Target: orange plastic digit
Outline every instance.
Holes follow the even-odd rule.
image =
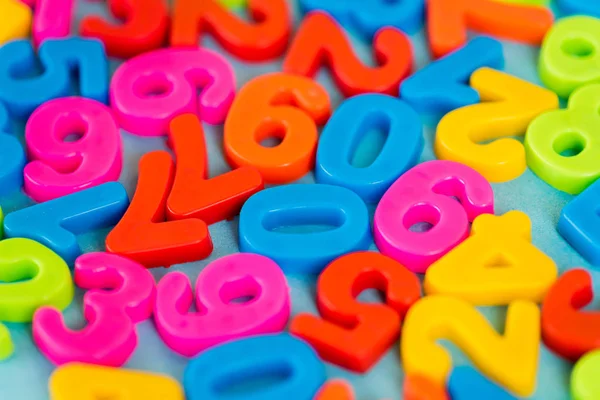
[[[400,82],[411,73],[413,61],[412,48],[409,40],[404,33],[397,29],[389,27],[381,29],[375,36],[373,44],[375,60],[378,66],[374,67],[367,66],[356,56],[349,40],[338,23],[330,16],[322,12],[312,12],[303,21],[289,49],[283,65],[283,72],[313,77],[322,65],[328,65],[333,73],[333,77],[342,93],[346,96],[375,92],[397,96]]]
[[[420,375],[409,375],[405,377],[403,390],[404,400],[449,400],[449,396],[446,392],[445,387],[434,384],[430,379]]]
[[[345,255],[332,262],[320,275],[317,286],[317,303],[322,318],[307,314],[301,314],[295,317],[290,327],[290,331],[310,343],[323,359],[354,371],[366,372],[399,337],[401,321],[405,313],[420,297],[420,284],[417,276],[392,259],[379,253],[371,252],[357,252]],[[386,294],[386,304],[363,304],[355,299],[365,289],[378,289]]]
[[[240,90],[231,107],[224,128],[224,144],[226,156],[232,167],[254,166],[261,172],[265,183],[287,183],[300,178],[313,168],[318,135],[317,126],[325,123],[331,114],[331,107],[328,92],[317,83],[308,78],[280,73],[259,76],[250,81]],[[281,139],[281,143],[274,147],[262,146],[261,141],[273,137]]]
[[[248,0],[248,13],[254,22],[247,22],[236,15],[218,0],[177,0],[175,4],[170,39],[171,46],[189,46],[196,47],[198,43],[198,37],[206,33],[212,34],[215,38],[227,51],[240,58],[247,61],[263,61],[275,58],[283,53],[288,43],[292,27],[290,12],[286,0]]]
[[[346,381],[342,379],[334,379],[325,383],[321,389],[317,394],[313,400],[355,400],[355,396],[354,391],[351,385]],[[438,400],[437,398],[419,399],[413,399],[414,400]],[[447,400],[445,399],[438,399],[441,400]]]

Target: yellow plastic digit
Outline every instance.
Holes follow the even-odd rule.
[[[540,337],[540,312],[538,306],[532,302],[518,301],[511,303],[508,308],[504,335],[500,335],[474,307],[465,301],[457,298],[440,295],[423,297],[409,310],[404,323],[401,342],[401,354],[404,367],[407,375],[423,375],[439,385],[444,385],[452,367],[451,355],[436,341],[443,339],[448,340],[460,348],[485,375],[520,396],[529,396],[535,389]]]
[[[428,269],[425,277],[424,286],[426,294],[440,294],[456,296],[477,305],[504,305],[516,300],[528,300],[540,303],[548,290],[557,278],[558,270],[553,260],[531,243],[531,221],[525,213],[518,211],[511,211],[502,216],[483,214],[476,218],[472,227],[471,236],[452,250]]]
[[[538,115],[546,111],[558,108],[559,104],[557,95],[548,90],[505,73],[488,68],[481,68],[471,75],[470,85],[479,92],[482,103],[461,108],[453,111],[443,117],[437,128],[435,144],[435,151],[438,158],[460,162],[476,170],[491,182],[503,182],[516,178],[526,170],[525,150],[520,142],[507,136],[523,135],[531,121]],[[496,140],[485,145],[481,142]]]
[[[32,13],[30,8],[19,0],[0,0],[0,45],[12,40],[27,37],[30,31],[32,22]]]

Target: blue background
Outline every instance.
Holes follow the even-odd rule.
[[[571,197],[552,188],[527,170],[520,178],[494,186],[497,215],[516,209],[524,211],[532,220],[533,242],[556,261],[561,273],[578,266],[586,267],[598,282],[598,274],[557,234],[556,227],[560,212]],[[0,366],[0,399],[15,399],[40,400],[48,398],[47,381],[54,367],[37,349],[32,341],[30,324],[8,324],[15,346],[15,354]],[[352,382],[359,400],[400,399],[404,375],[400,362],[398,342],[366,375],[354,374],[327,364],[328,377],[342,377]],[[165,373],[181,381],[188,360],[172,352],[162,343],[155,330],[152,320],[138,324],[139,346],[125,367]],[[533,398],[555,400],[569,398],[569,382],[572,365],[552,353],[541,343],[541,353],[539,362],[537,390]],[[208,259],[197,262],[151,270],[157,281],[170,271],[182,271],[194,280],[209,262],[227,254],[237,252],[237,220],[211,225],[210,231],[214,244],[214,251]],[[131,198],[135,190],[138,161],[144,153],[158,149],[166,149],[165,138],[142,138],[123,132],[124,150],[124,166],[120,181],[126,188]],[[539,84],[536,67],[540,49],[504,41],[505,71],[516,76]],[[292,313],[315,312],[315,277],[299,276],[288,276],[292,297]],[[209,151],[210,175],[214,176],[230,170],[223,158],[222,143],[223,127],[205,125],[205,133]],[[281,59],[271,63],[248,64],[226,55],[236,71],[238,89],[252,78],[265,73],[281,70]],[[383,134],[373,133],[361,145],[356,156],[356,164],[366,163],[376,155],[383,142]],[[99,14],[109,19],[105,3],[79,0],[73,28],[74,33],[84,15]],[[416,68],[421,68],[430,61],[424,31],[411,36],[415,57]],[[68,325],[74,329],[86,326],[82,316],[82,291],[78,290],[72,305],[65,312]],[[108,230],[80,236],[80,243],[84,252],[102,250]],[[6,213],[33,204],[23,193],[0,199],[0,203]],[[435,159],[432,146],[435,133],[435,121],[428,121],[424,129],[425,148],[420,161]],[[489,307],[480,309],[499,331],[503,331],[506,307]],[[316,79],[330,92],[334,108],[344,99],[332,83],[327,70],[323,69]],[[355,47],[363,60],[372,64],[370,45],[352,36]],[[469,364],[468,358],[450,344],[454,365]],[[377,301],[381,296],[368,290],[359,297],[366,301]],[[205,46],[227,54],[210,38],[205,38]],[[18,138],[23,138],[23,121],[14,121]],[[301,179],[300,183],[314,183],[314,176],[310,174]],[[301,15],[294,8],[294,18],[297,24]],[[111,60],[111,71],[119,65],[118,61]]]

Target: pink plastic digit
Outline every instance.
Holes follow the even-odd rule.
[[[34,44],[38,47],[45,39],[56,38],[60,38],[68,36],[70,32],[71,23],[74,5],[74,0],[30,0],[25,2],[31,6],[35,5],[35,12],[32,27],[32,33]]]
[[[221,258],[211,263],[200,273],[196,285],[196,306],[199,313],[193,314],[188,313],[193,297],[191,285],[186,275],[176,272],[168,274],[159,282],[155,306],[155,320],[158,331],[164,342],[173,350],[183,355],[191,357],[207,348],[229,340],[257,334],[280,332],[286,326],[290,313],[289,289],[283,272],[275,262],[261,255],[246,253],[238,253]],[[249,296],[249,300],[239,304],[233,300]]]
[[[46,201],[104,183],[118,180],[122,166],[122,145],[118,126],[109,108],[94,100],[76,97],[54,99],[42,105],[34,111],[26,125],[25,134],[28,155],[32,161],[24,168],[24,186],[26,193],[38,202]],[[79,139],[72,142],[66,141],[72,134],[81,135]]]
[[[377,207],[374,218],[374,238],[379,251],[393,258],[414,272],[424,273],[430,265],[466,238],[469,232],[469,221],[473,221],[478,215],[485,213],[493,213],[493,191],[489,182],[473,169],[455,162],[436,160],[417,165],[399,178],[385,193]],[[425,232],[415,232],[410,229],[413,225],[425,222],[431,224],[432,228]],[[456,197],[459,201],[454,200],[452,196]]]
[[[156,291],[154,280],[150,272],[138,263],[117,255],[106,253],[89,253],[79,257],[76,261],[74,270],[75,282],[79,287],[90,289],[84,296],[84,317],[89,323],[83,330],[74,331],[65,326],[62,316],[58,310],[50,307],[42,307],[36,311],[33,321],[33,339],[44,355],[57,365],[69,362],[80,362],[112,366],[121,366],[126,362],[137,346],[137,336],[134,324],[151,317]],[[102,290],[106,288],[114,289],[110,291]]]
[[[235,77],[232,68],[222,56],[209,50],[196,48],[197,49],[163,49],[143,54],[124,63],[116,71],[111,82],[110,95],[112,105],[122,128],[132,133],[145,136],[155,136],[167,134],[169,122],[178,115],[186,113],[197,113],[202,121],[212,124],[219,124],[224,121],[235,95]],[[202,88],[202,93],[197,95],[197,88]]]

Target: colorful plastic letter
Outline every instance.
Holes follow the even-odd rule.
[[[69,36],[71,24],[74,8],[75,0],[35,0],[35,11],[33,19],[32,31],[33,41],[35,45],[39,47],[41,43],[48,39],[57,39]]]
[[[464,165],[448,161],[435,160],[419,164],[401,176],[388,190],[379,203],[375,212],[373,228],[375,243],[380,251],[396,260],[414,272],[424,273],[429,266],[466,238],[469,232],[469,224],[480,214],[493,213],[493,192],[489,183],[475,171]],[[411,231],[412,225],[424,222],[433,225],[427,232]],[[450,197],[455,195],[459,201]]]
[[[421,154],[424,142],[422,124],[418,114],[404,102],[389,96],[377,94],[365,94],[348,99],[337,109],[322,132],[318,145],[316,175],[317,182],[341,186],[354,190],[365,202],[377,203],[386,191],[398,177],[417,163]],[[364,168],[357,168],[351,164],[353,153],[364,136],[373,129],[382,130],[386,135],[385,145],[373,163]]]
[[[593,400],[599,398],[600,394],[600,382],[597,378],[600,365],[600,351],[598,350],[589,353],[582,357],[574,366],[571,377],[571,392],[573,400]]]
[[[250,390],[228,396],[232,400],[270,400],[293,399],[312,399],[325,381],[325,367],[312,348],[304,342],[286,333],[274,335],[262,335],[231,341],[203,352],[189,363],[185,370],[183,382],[188,400],[219,400],[223,398],[222,393],[239,382],[246,382],[271,376],[283,377],[274,385],[263,385]]]
[[[198,218],[209,224],[232,218],[238,214],[244,202],[251,196],[264,188],[262,176],[256,168],[249,166],[245,166],[213,178],[208,179],[208,157],[202,125],[197,117],[192,114],[186,114],[175,118],[170,122],[169,141],[176,156],[176,170],[173,185],[167,201],[167,219],[175,219]]]
[[[292,27],[290,11],[286,0],[248,0],[248,14],[251,19],[251,23],[246,21],[227,9],[217,0],[178,0],[175,4],[170,39],[171,47],[197,47],[199,38],[208,33],[214,36],[217,41],[226,51],[243,60],[250,62],[267,61],[278,57],[284,52],[287,46]]]
[[[356,55],[348,38],[338,23],[330,16],[321,12],[312,12],[303,20],[295,37],[290,46],[283,64],[283,71],[287,73],[313,77],[323,65],[330,66],[333,78],[341,92],[348,97],[360,94],[372,92],[388,94],[396,96],[400,82],[411,73],[413,61],[412,48],[409,40],[404,33],[394,28],[384,28],[377,33],[373,40],[373,51],[376,63],[375,67],[365,65]]]
[[[322,318],[307,314],[300,314],[295,317],[290,327],[290,332],[310,343],[324,360],[358,372],[366,372],[399,337],[402,319],[410,307],[420,298],[421,290],[417,276],[392,259],[375,252],[358,252],[345,255],[330,263],[319,277],[317,289],[317,304]],[[355,300],[359,293],[368,289],[378,289],[385,293],[385,304],[365,304]]]
[[[82,20],[80,28],[82,36],[98,38],[104,43],[108,56],[127,58],[153,50],[162,46],[166,40],[169,23],[169,18],[167,4],[162,0],[108,0],[108,6],[112,14],[118,19],[125,22],[121,24],[112,24],[97,16],[88,16]]]
[[[32,13],[29,7],[18,0],[2,0],[0,3],[0,46],[13,40],[27,37],[30,31],[32,22]]]
[[[108,94],[108,63],[102,44],[96,40],[73,37],[71,38],[46,40],[40,47],[38,55],[44,71],[41,75],[28,78],[20,77],[36,71],[36,55],[31,43],[26,40],[21,40],[10,42],[0,48],[0,101],[6,105],[11,115],[21,118],[27,117],[40,105],[55,98],[69,96],[72,91],[73,72],[77,72],[81,96],[89,98],[107,104]],[[14,71],[19,71],[17,76]]]
[[[179,114],[190,113],[199,114],[201,120],[211,124],[220,124],[224,121],[235,95],[235,77],[232,69],[223,57],[209,50],[201,49],[170,49],[158,50],[140,55],[126,62],[119,67],[112,78],[110,92],[111,104],[121,127],[132,133],[144,136],[153,136],[166,135],[170,121]],[[198,89],[202,89],[201,93],[197,95]]]
[[[487,68],[481,68],[471,75],[471,86],[479,92],[481,99],[484,103],[468,106],[451,112],[443,117],[437,127],[435,143],[435,151],[438,158],[462,163],[476,170],[491,182],[503,182],[514,179],[521,175],[526,169],[525,151],[522,144],[515,139],[503,137],[524,134],[531,121],[541,113],[558,108],[558,97],[553,92],[502,72]],[[481,144],[479,142],[496,139],[493,143]]]
[[[328,93],[322,86],[310,79],[281,73],[259,76],[246,84],[237,95],[225,122],[224,133],[224,145],[227,158],[232,167],[254,166],[258,169],[266,183],[287,183],[300,178],[313,169],[318,136],[317,126],[325,123],[332,112]],[[273,137],[281,139],[281,143],[274,147],[262,146],[261,141]]]
[[[184,394],[179,382],[168,376],[142,371],[131,370],[87,364],[75,363],[70,363],[56,369],[50,378],[49,382],[50,400],[96,400],[102,398],[114,400],[184,400]]]
[[[504,389],[482,375],[474,368],[470,366],[461,366],[453,369],[448,382],[448,389],[453,400],[478,400],[482,399],[491,400],[517,400],[515,397]]]
[[[537,6],[522,5],[504,3],[493,0],[428,0],[427,7],[427,21],[429,44],[434,57],[438,58],[458,48],[466,43],[468,28],[490,35],[538,46],[553,23],[553,13],[548,9]]]
[[[124,187],[119,182],[110,182],[13,212],[7,215],[4,221],[4,229],[7,237],[23,237],[38,241],[54,251],[71,266],[75,260],[81,253],[77,240],[76,235],[115,225],[123,215],[129,204],[127,194]]]
[[[562,15],[582,15],[582,14],[600,18],[600,4],[592,2],[585,0],[557,0],[556,4]]]
[[[403,395],[404,400],[450,400],[447,394],[444,386],[436,385],[428,378],[421,375],[409,375],[405,377],[403,388]]]
[[[94,100],[78,97],[69,97],[49,101],[35,110],[27,122],[25,136],[30,163],[24,169],[25,192],[37,202],[43,202],[108,182],[119,180],[122,164],[122,148],[119,128],[109,108],[103,104]],[[81,135],[75,142],[67,142],[68,136],[75,133]]]
[[[137,336],[134,324],[150,317],[152,313],[156,290],[153,276],[141,265],[123,257],[106,253],[88,253],[75,260],[74,277],[77,286],[88,290],[84,297],[84,317],[89,322],[85,328],[75,331],[66,326],[60,311],[51,307],[43,307],[37,310],[34,316],[32,328],[34,341],[44,355],[57,365],[75,361],[112,366],[121,366],[127,361],[137,346]],[[106,288],[113,289],[106,292]]]
[[[570,96],[567,109],[557,110],[540,115],[530,124],[525,137],[525,146],[527,158],[527,164],[536,175],[556,189],[572,194],[579,194],[600,177],[600,165],[596,162],[600,156],[600,115],[598,111],[600,107],[600,84],[593,84],[580,88]]]
[[[0,160],[3,160],[0,164],[0,196],[6,195],[20,189],[23,184],[23,171],[26,161],[25,153],[18,139],[10,134],[10,121],[8,112],[4,106],[0,103]]]
[[[175,172],[174,164],[169,153],[162,151],[155,151],[146,154],[140,159],[138,180],[134,196],[129,207],[117,225],[108,235],[106,239],[106,248],[108,252],[122,255],[150,268],[194,261],[205,258],[212,252],[213,247],[206,223],[198,219],[193,218],[177,221],[166,222],[166,202],[173,180]]]
[[[438,385],[444,385],[451,371],[452,363],[451,357],[437,341],[442,339],[448,340],[459,347],[485,375],[521,396],[531,395],[535,388],[540,336],[540,311],[535,303],[524,301],[517,301],[510,304],[507,313],[504,335],[500,335],[478,311],[475,307],[458,298],[440,295],[433,295],[422,298],[408,311],[403,328],[401,343],[401,354],[404,368],[407,374],[419,374],[431,379]]]
[[[500,217],[489,214],[478,216],[472,224],[471,236],[429,267],[425,276],[424,289],[427,294],[441,294],[461,298],[475,305],[504,305],[516,300],[527,300],[538,303],[542,301],[547,292],[557,278],[558,270],[554,261],[531,243],[531,221],[525,213],[518,211],[510,211]]]
[[[469,81],[472,74],[476,70],[483,67],[502,69],[504,65],[503,51],[500,41],[487,37],[475,37],[463,46],[416,72],[401,83],[400,88],[401,98],[418,111],[439,115],[444,115],[455,109],[478,103],[480,99],[480,95],[476,89],[469,86]]]
[[[192,289],[188,278],[185,274],[178,272],[168,274],[159,282],[155,306],[155,321],[159,335],[170,348],[180,354],[190,357],[194,356],[200,352],[224,342],[248,336],[282,331],[288,322],[290,311],[290,295],[285,276],[277,264],[266,257],[256,254],[237,253],[223,257],[210,263],[199,275],[196,284],[196,307],[200,314],[188,314],[192,301]],[[251,299],[237,305],[232,301],[246,297]]]
[[[274,260],[287,273],[306,273],[319,274],[326,265],[338,257],[349,252],[368,249],[371,242],[369,215],[367,207],[358,195],[346,188],[321,184],[293,184],[266,189],[252,196],[242,207],[239,223],[239,243],[240,251],[262,254]],[[292,233],[280,232],[278,228],[304,225],[325,225],[331,229],[324,230]]]
[[[589,83],[600,83],[600,19],[591,17],[578,15],[559,20],[552,28],[544,40],[541,50],[538,66],[540,78],[545,85],[562,97],[567,98],[578,88]]]

